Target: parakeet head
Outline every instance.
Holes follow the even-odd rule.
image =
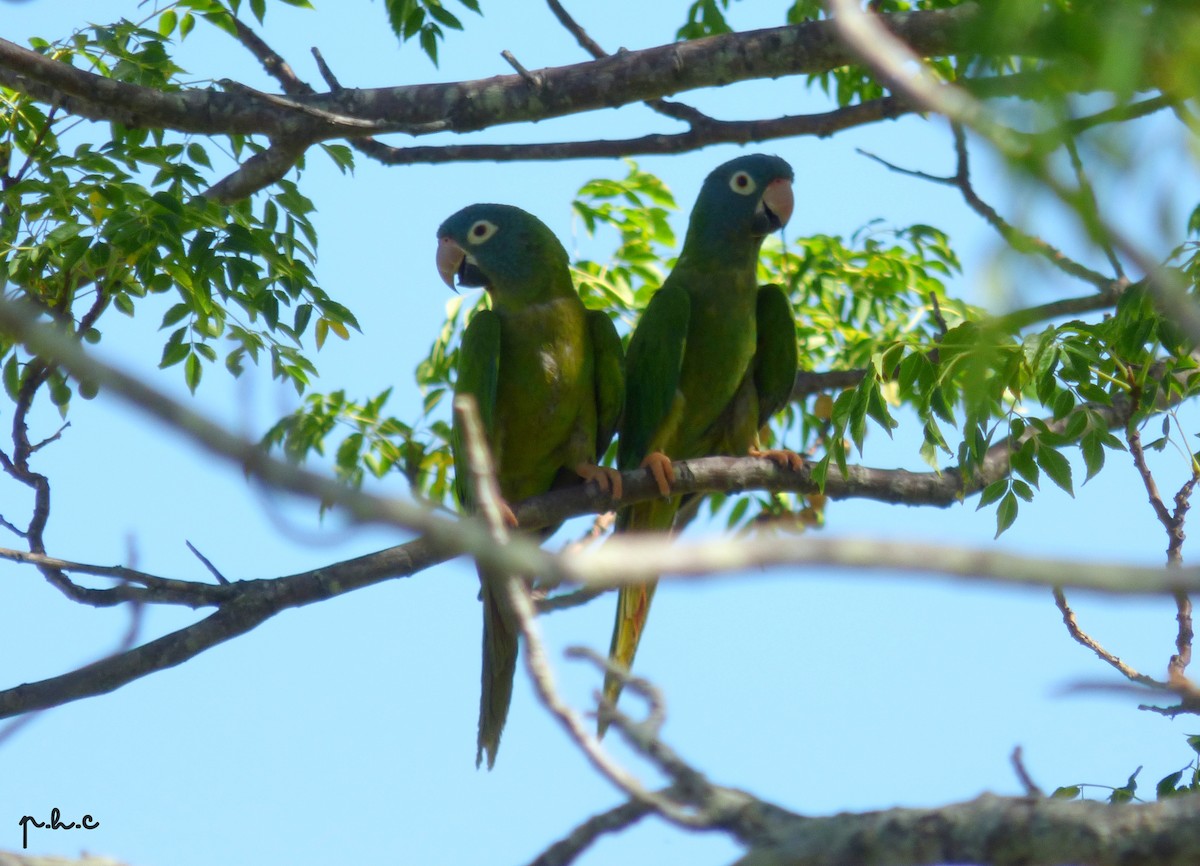
[[[503,204],[482,203],[468,206],[445,220],[438,230],[437,268],[442,278],[453,290],[456,275],[460,286],[483,287],[496,299],[502,297],[533,299],[539,295],[560,288],[563,280],[570,286],[567,253],[550,229],[536,217],[517,207]]]
[[[732,159],[713,170],[704,181],[689,223],[688,241],[695,235],[698,244],[723,244],[749,242],[756,246],[761,239],[785,225],[792,214],[794,203],[792,188],[793,170],[783,158],[765,154],[752,154]]]

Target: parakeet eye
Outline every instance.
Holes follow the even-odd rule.
[[[735,192],[742,195],[749,195],[755,192],[756,188],[756,184],[747,172],[743,171],[737,171],[730,179],[730,188]]]
[[[467,234],[467,239],[470,244],[477,245],[482,243],[489,239],[498,230],[498,226],[487,220],[479,220],[472,225]]]

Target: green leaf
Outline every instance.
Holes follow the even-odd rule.
[[[160,328],[166,328],[176,324],[190,314],[192,308],[186,303],[179,303],[172,306],[164,315]]]
[[[211,163],[204,147],[198,143],[192,142],[187,147],[188,158],[196,164],[211,168]]]
[[[999,538],[1000,535],[1010,527],[1017,517],[1019,506],[1016,496],[1010,490],[1002,499],[997,509],[997,529],[994,538]]]
[[[1035,458],[1035,440],[1031,438],[1025,441],[1020,448],[1010,454],[1010,464],[1013,470],[1019,475],[1035,486],[1039,485],[1039,470]]]
[[[463,30],[462,25],[458,18],[441,6],[436,2],[431,2],[426,7],[429,14],[434,20],[445,26],[458,30]]]
[[[1073,497],[1072,472],[1069,460],[1059,451],[1044,444],[1037,451],[1037,461],[1042,470],[1061,488]]]
[[[18,399],[20,384],[20,370],[15,350],[9,357],[5,364],[3,372],[3,381],[4,387],[9,397],[15,401]]]
[[[989,484],[982,492],[977,508],[978,510],[999,500],[1005,493],[1009,487],[1007,479],[1001,479]]]
[[[1125,786],[1114,789],[1109,798],[1110,804],[1117,804],[1129,802],[1134,798],[1137,788],[1136,778],[1143,768],[1139,766],[1129,777]]]
[[[743,495],[735,505],[731,511],[727,524],[729,528],[736,528],[747,511],[750,504],[750,498]]]
[[[1020,479],[1013,479],[1012,484],[1012,489],[1015,494],[1022,499],[1028,502],[1032,501],[1034,497],[1033,489],[1025,482]]]
[[[1050,796],[1054,799],[1062,799],[1069,800],[1078,798],[1081,794],[1081,787],[1077,785],[1061,787],[1054,790]]]
[[[158,33],[165,38],[171,36],[175,29],[177,24],[177,13],[172,9],[168,9],[160,16],[158,24]]]
[[[1156,795],[1159,800],[1174,795],[1181,792],[1177,788],[1178,784],[1182,778],[1183,770],[1179,770],[1161,779],[1156,786]]]
[[[188,345],[180,342],[168,342],[164,349],[159,366],[161,368],[166,368],[178,363],[190,355],[190,349]]]
[[[202,375],[202,365],[200,361],[199,356],[194,354],[188,354],[185,365],[185,381],[190,391],[194,393],[200,382]]]
[[[1081,441],[1081,448],[1087,471],[1085,484],[1103,468],[1105,461],[1105,451],[1102,438],[1094,434],[1087,434]]]

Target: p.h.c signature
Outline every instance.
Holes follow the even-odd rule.
[[[79,822],[62,820],[60,809],[55,807],[50,810],[50,816],[48,821],[40,821],[30,815],[23,816],[18,822],[22,829],[22,848],[26,850],[28,841],[28,832],[30,825],[39,828],[48,828],[52,830],[72,830],[76,829],[91,830],[98,828],[101,824],[89,814],[85,814]]]

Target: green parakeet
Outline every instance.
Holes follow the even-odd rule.
[[[631,338],[626,361],[627,393],[618,446],[618,465],[623,471],[645,465],[652,471],[665,498],[628,507],[618,515],[617,531],[666,531],[678,522],[682,497],[668,497],[673,474],[670,461],[717,455],[762,454],[794,467],[802,463],[792,452],[757,452],[759,429],[788,402],[796,375],[798,354],[794,318],[787,296],[777,285],[758,286],[756,271],[762,240],[787,222],[793,210],[792,169],[785,160],[760,153],[734,159],[716,168],[705,180],[690,218],[683,249],[673,270],[650,301]],[[631,668],[657,582],[621,588],[609,658],[623,669]],[[605,698],[615,705],[622,682],[610,673],[605,679]]]
[[[459,351],[455,393],[474,395],[495,462],[500,492],[507,502],[516,502],[584,478],[593,480],[620,498],[619,473],[597,466],[613,436],[622,408],[624,389],[622,347],[612,322],[603,312],[587,310],[572,286],[565,249],[541,220],[516,207],[498,204],[475,204],[449,217],[438,230],[437,269],[451,289],[456,275],[461,286],[482,286],[489,295],[491,309],[479,310],[468,323]],[[518,649],[518,628],[499,579],[480,570],[484,616],[482,682],[478,735],[477,766],[486,752],[489,770],[493,765],[510,703]],[[458,428],[453,438],[457,494],[465,508],[472,510],[472,492]],[[506,506],[508,521],[517,523]]]

